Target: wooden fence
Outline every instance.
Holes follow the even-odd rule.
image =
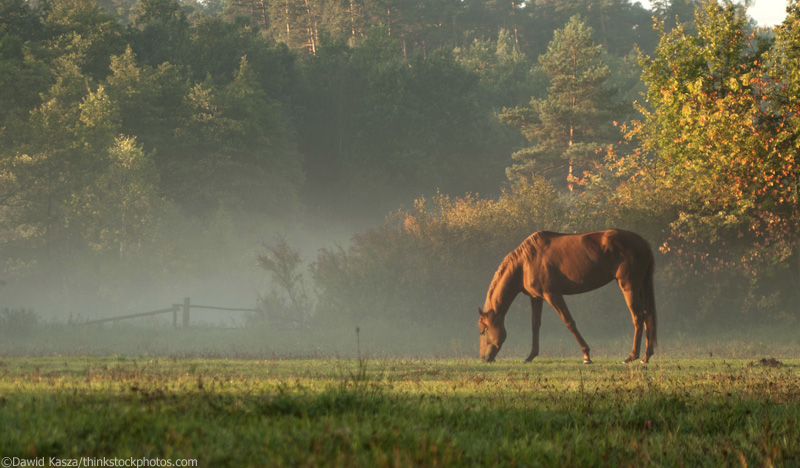
[[[178,314],[182,313],[182,327],[187,328],[190,322],[190,311],[192,308],[199,309],[240,312],[263,312],[257,309],[220,307],[191,304],[190,298],[185,298],[182,304],[173,304],[168,308],[146,312],[129,314],[112,317],[81,322],[82,325],[86,325],[103,323],[164,314],[173,313],[173,327],[178,328]]]

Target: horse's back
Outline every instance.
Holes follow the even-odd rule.
[[[598,288],[615,279],[642,277],[650,267],[653,261],[652,252],[648,242],[636,233],[618,229],[610,229],[601,231],[573,234],[565,234],[543,231],[535,233],[529,237],[537,259],[532,266],[534,276],[548,276],[551,284],[557,284],[564,294],[577,294]]]
[[[619,229],[609,229],[584,233],[569,234],[546,231],[538,231],[529,236],[522,245],[527,245],[540,256],[555,257],[574,256],[587,257],[594,262],[599,262],[603,258],[614,258],[625,259],[629,261],[652,262],[653,256],[649,242],[639,235],[633,232]]]
[[[641,261],[652,262],[653,257],[652,250],[648,241],[638,234],[633,232],[617,229],[612,229],[604,231],[598,231],[602,234],[602,241],[605,248],[612,250],[626,257],[633,257]]]
[[[538,231],[532,234],[526,241],[531,243],[533,247],[543,250],[552,249],[598,249],[604,252],[651,252],[649,243],[642,237],[634,232],[618,229],[609,229],[591,232],[570,234],[547,231]]]

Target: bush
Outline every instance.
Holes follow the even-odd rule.
[[[753,279],[732,268],[714,271],[687,269],[677,257],[657,249],[668,226],[647,213],[640,213],[641,224],[636,224],[615,209],[598,210],[599,202],[571,194],[560,194],[544,180],[534,179],[508,189],[496,201],[470,196],[455,198],[440,194],[430,199],[418,199],[412,209],[396,212],[381,227],[353,236],[352,247],[322,250],[311,269],[318,296],[317,319],[319,323],[356,326],[370,320],[389,321],[405,328],[417,326],[473,326],[472,316],[476,308],[483,305],[487,288],[494,272],[506,254],[515,248],[531,233],[540,230],[579,232],[617,227],[640,232],[651,241],[656,257],[656,294],[660,317],[667,330],[693,331],[698,325],[720,323],[720,319],[742,323],[758,323],[764,320],[779,323],[794,315],[792,307],[773,277]],[[626,306],[614,284],[599,293],[571,297],[568,301],[580,319],[586,326],[611,333],[628,324]],[[791,288],[791,278],[783,281],[786,290]]]
[[[0,314],[0,328],[5,336],[9,338],[28,336],[35,330],[39,322],[39,316],[32,310],[23,308],[21,309],[11,309],[5,308]]]
[[[306,290],[303,274],[297,271],[302,262],[299,253],[291,248],[284,238],[279,237],[274,245],[265,245],[265,251],[258,256],[259,265],[265,270],[271,273],[273,285],[269,292],[259,297],[259,308],[264,311],[264,317],[283,328],[306,328],[309,324],[313,307],[312,301]]]
[[[346,320],[347,325],[356,325],[365,320],[377,319],[402,322],[404,326],[435,324],[468,323],[463,320],[467,312],[483,305],[486,291],[495,270],[506,254],[535,230],[555,230],[563,228],[563,204],[553,188],[543,180],[537,179],[525,184],[512,187],[496,200],[486,200],[471,195],[455,198],[440,194],[431,199],[419,198],[412,209],[399,211],[387,219],[383,226],[354,236],[352,246],[347,249],[323,249],[312,267],[312,276],[318,291],[318,319],[323,322]]]

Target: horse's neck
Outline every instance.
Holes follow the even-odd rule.
[[[505,265],[501,265],[487,295],[484,310],[492,310],[504,317],[516,297],[522,290],[522,264],[518,261],[513,261]]]

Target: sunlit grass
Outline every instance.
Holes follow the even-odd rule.
[[[0,454],[19,457],[138,456],[197,459],[202,466],[735,466],[790,465],[800,463],[798,420],[800,413],[800,382],[796,371],[800,360],[783,360],[779,368],[744,359],[664,359],[650,365],[627,365],[603,358],[586,367],[576,359],[549,358],[525,365],[514,359],[487,365],[471,359],[441,360],[393,359],[300,359],[296,360],[135,358],[118,355],[107,357],[65,357],[3,358],[0,367]]]

